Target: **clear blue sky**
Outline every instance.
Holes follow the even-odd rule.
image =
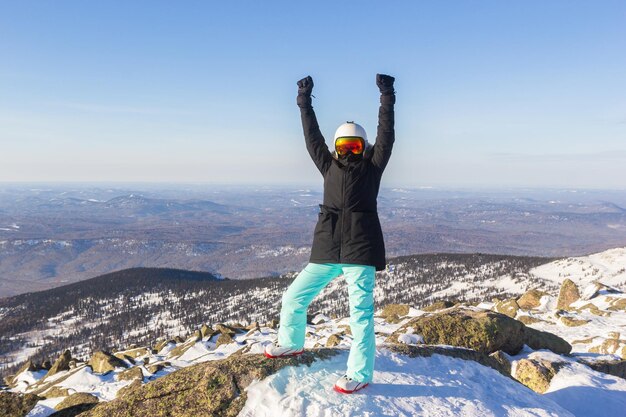
[[[503,1],[285,2],[31,1],[1,1],[0,10],[0,181],[131,181],[289,183],[321,185],[321,177],[306,153],[295,99],[297,79],[310,74],[315,79],[314,106],[329,147],[336,127],[347,119],[362,123],[374,143],[378,103],[375,73],[382,72],[396,76],[396,144],[382,186],[550,186],[600,188],[626,188],[626,1]]]

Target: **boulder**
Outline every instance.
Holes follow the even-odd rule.
[[[215,416],[236,416],[244,405],[247,397],[245,388],[254,381],[261,380],[287,366],[310,365],[317,359],[325,359],[340,351],[332,349],[325,349],[314,351],[308,350],[296,357],[268,359],[262,354],[250,354],[219,360],[209,361],[186,367],[140,386],[127,390],[115,400],[100,403],[90,410],[83,413],[80,417],[100,417],[123,416],[143,417],[184,416],[204,417]]]
[[[216,331],[224,335],[224,334],[228,335],[233,336],[237,333],[237,329],[233,327],[222,324],[217,324],[215,327]]]
[[[44,377],[48,377],[65,370],[69,370],[69,363],[71,359],[71,354],[69,350],[65,350],[54,363]]]
[[[442,300],[433,303],[429,305],[422,308],[421,309],[422,311],[431,312],[448,308],[452,307],[456,304],[454,302],[446,300]]]
[[[599,372],[601,372],[622,378],[626,380],[626,360],[623,359],[619,360],[602,360],[591,362],[583,361],[581,360],[580,362],[586,365]]]
[[[524,293],[518,300],[517,298],[517,303],[519,307],[525,310],[529,310],[538,308],[541,304],[541,298],[544,296],[549,295],[545,292],[541,291],[537,289],[532,289]]]
[[[626,298],[619,298],[611,297],[610,304],[607,308],[607,310],[614,311],[626,311]],[[607,299],[608,301],[608,296]]]
[[[168,339],[157,342],[154,346],[154,349],[157,353],[161,351],[164,347],[170,343],[176,343],[175,340],[171,339]]]
[[[574,327],[581,326],[586,324],[591,321],[590,320],[582,319],[576,319],[571,317],[565,316],[561,316],[560,319],[561,323],[569,327]]]
[[[491,353],[489,356],[499,363],[500,366],[502,370],[506,371],[507,374],[510,374],[512,366],[510,361],[507,356],[503,351],[499,350],[498,351]]]
[[[506,315],[512,318],[516,318],[515,317],[520,308],[520,307],[515,299],[511,297],[511,299],[506,300],[496,303],[493,308],[495,311]]]
[[[511,378],[510,372],[504,365],[495,358],[477,351],[468,349],[453,347],[447,347],[424,345],[393,344],[384,347],[390,350],[408,356],[412,358],[417,357],[429,357],[435,354],[466,360],[474,361],[482,365],[487,366],[510,378]]]
[[[534,350],[547,349],[558,354],[568,354],[571,352],[572,346],[564,339],[554,334],[525,326],[524,333],[524,343]]]
[[[516,364],[514,377],[520,382],[534,391],[541,394],[545,393],[549,387],[551,381],[563,364],[559,362],[552,362],[541,359],[521,359]]]
[[[0,415],[4,417],[22,417],[28,414],[34,407],[38,401],[42,399],[42,398],[32,394],[23,394],[6,391],[0,391]]]
[[[69,388],[65,388],[57,386],[52,386],[52,387],[41,394],[41,396],[47,399],[49,398],[66,397],[70,395]]]
[[[147,369],[151,374],[154,374],[165,368],[165,366],[169,366],[162,363],[156,363],[158,364],[153,364],[148,366]]]
[[[137,348],[121,351],[114,353],[116,357],[123,360],[129,358],[133,360],[141,356],[147,355],[151,353],[150,349],[147,347],[139,347]]]
[[[592,346],[588,351],[592,353],[607,354],[616,354],[620,348],[621,345],[626,342],[621,340],[618,338],[606,338],[600,345]]]
[[[340,335],[341,334],[332,334],[328,339],[326,345],[326,347],[332,347],[336,346],[341,343],[342,339]]]
[[[384,318],[395,315],[399,317],[406,316],[409,312],[410,306],[406,304],[386,304],[382,310],[380,316]]]
[[[527,325],[540,322],[545,322],[545,320],[544,320],[527,315],[521,315],[515,319],[519,320],[526,325]]]
[[[60,411],[51,415],[55,417],[66,417],[75,416],[94,407],[99,402],[98,397],[88,393],[80,392],[71,395],[62,401],[54,407],[54,409]]]
[[[107,352],[101,351],[96,351],[92,356],[88,363],[88,365],[92,367],[93,372],[98,373],[106,373],[112,371],[117,367],[121,367],[126,368],[127,364],[123,361],[117,357]]]
[[[215,332],[211,327],[206,324],[203,324],[200,329],[200,331],[202,338],[210,338]]]
[[[549,349],[559,353],[569,353],[571,346],[562,338],[547,332],[543,332],[527,327],[521,322],[500,313],[489,310],[475,309],[458,306],[452,309],[423,315],[410,320],[390,335],[385,341],[392,343],[398,343],[398,336],[407,333],[414,333],[422,336],[425,344],[443,344],[464,347],[488,354],[500,350],[510,354],[517,354],[522,348],[525,343],[534,349]]]
[[[271,319],[270,321],[266,323],[266,327],[270,328],[271,329],[275,329],[278,327],[279,321],[276,319]]]
[[[591,303],[588,303],[575,310],[578,312],[584,312],[582,311],[587,310],[591,313],[598,316],[610,316],[612,312],[600,310],[596,305]]]
[[[557,301],[557,309],[568,310],[570,309],[570,304],[580,299],[580,294],[579,290],[577,286],[573,281],[569,279],[565,279],[562,283]]]
[[[234,340],[231,335],[232,334],[226,333],[221,333],[218,338],[216,342],[216,348],[224,344],[226,344],[234,342]]]
[[[34,365],[32,361],[28,360],[17,370],[15,374],[11,375],[4,376],[4,380],[8,387],[9,386],[13,386],[15,382],[15,377],[16,377],[20,374],[27,371],[36,371],[37,367]]]
[[[143,380],[143,373],[140,367],[132,367],[117,374],[117,381],[132,380],[136,379],[140,380]]]

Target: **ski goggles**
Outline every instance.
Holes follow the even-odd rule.
[[[344,155],[350,152],[354,154],[362,154],[364,150],[365,146],[365,142],[363,138],[354,136],[349,136],[345,137],[340,137],[335,140],[335,149],[338,155]]]

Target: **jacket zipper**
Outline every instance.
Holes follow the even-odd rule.
[[[342,169],[342,222],[340,232],[340,245],[339,258],[339,262],[340,264],[342,259],[343,239],[344,224],[345,216],[345,178],[345,170]]]

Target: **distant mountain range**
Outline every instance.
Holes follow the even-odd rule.
[[[321,191],[307,188],[157,186],[143,189],[88,186],[55,186],[37,187],[1,185],[0,190],[0,297],[55,287],[121,269],[136,267],[159,267],[206,271],[218,276],[240,279],[274,276],[301,269],[307,263],[319,204],[323,199]],[[556,190],[506,190],[488,191],[382,188],[379,197],[379,210],[388,257],[425,253],[492,253],[528,256],[578,256],[626,245],[626,193],[614,191]]]

